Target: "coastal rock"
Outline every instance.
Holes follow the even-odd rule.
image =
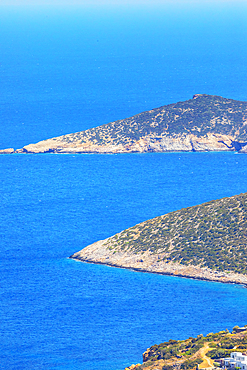
[[[71,258],[90,263],[95,263],[147,272],[229,283],[247,284],[247,257],[246,253],[247,237],[246,233],[247,221],[246,217],[247,207],[247,193],[220,199],[166,214],[144,222],[132,227],[104,240],[97,241],[71,256]],[[241,264],[239,264],[239,256],[241,252]]]
[[[234,140],[233,136],[216,134],[208,134],[202,137],[198,137],[192,134],[186,135],[181,135],[179,134],[174,136],[162,135],[158,138],[152,135],[147,136],[128,144],[113,144],[109,145],[101,144],[95,144],[88,142],[81,144],[75,142],[73,147],[71,144],[66,144],[59,138],[42,141],[36,144],[30,144],[20,149],[16,150],[16,153],[94,153],[99,153],[103,154],[137,152],[141,153],[150,152],[172,152],[183,151],[187,152],[196,151],[200,152],[207,151],[224,151],[235,150],[235,148],[232,144]]]
[[[205,337],[201,334],[197,335],[195,338],[191,337],[181,340],[170,340],[159,344],[159,345],[156,344],[147,349],[143,354],[143,364],[132,365],[131,367],[124,369],[131,370],[129,369],[143,370],[141,369],[150,370],[179,369],[215,369],[215,362],[222,362],[219,358],[219,347],[223,357],[228,356],[233,351],[244,353],[245,355],[247,347],[246,341],[247,335],[247,328],[245,327],[241,328],[241,332],[238,331],[238,326],[234,326],[232,333],[229,333],[228,329],[220,331],[217,333],[208,333]],[[231,348],[230,350],[225,348],[226,344]]]
[[[0,154],[10,154],[15,152],[14,148],[9,148],[1,150],[0,149]]]
[[[134,364],[129,367],[128,367],[123,370],[134,370],[138,368],[138,367],[142,365],[139,363],[135,365]]]
[[[247,145],[243,146],[240,150],[239,153],[247,153]]]
[[[108,239],[96,242],[71,256],[70,258],[90,263],[103,264],[116,267],[130,269],[142,272],[147,272],[182,277],[198,279],[202,280],[215,281],[227,283],[238,283],[247,285],[247,276],[243,274],[215,271],[209,268],[203,268],[193,265],[186,266],[175,262],[166,263],[162,259],[166,257],[166,253],[159,253],[158,256],[150,251],[148,251],[141,253],[119,252],[109,251],[107,244]]]
[[[182,102],[167,105],[144,112],[128,118],[116,121],[83,131],[41,141],[35,144],[28,144],[14,153],[122,153],[137,152],[141,153],[150,152],[172,152],[183,151],[187,152],[196,151],[239,151],[246,152],[247,136],[247,102],[241,102],[216,96],[201,94],[196,94],[192,99]]]

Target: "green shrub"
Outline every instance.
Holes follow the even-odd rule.
[[[199,359],[191,360],[187,360],[181,365],[181,369],[187,370],[188,369],[192,369],[204,361],[200,358]]]
[[[207,352],[207,356],[213,359],[217,359],[227,357],[229,357],[231,352],[233,351],[226,350],[221,348],[220,348],[218,349],[217,349]]]

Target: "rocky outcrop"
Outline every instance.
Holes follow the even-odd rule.
[[[15,152],[14,148],[9,148],[1,150],[0,149],[0,154],[11,154]]]
[[[158,345],[156,344],[147,349],[143,354],[143,364],[132,365],[124,370],[176,370],[182,369],[186,370],[195,369],[216,369],[215,362],[220,362],[219,357],[229,357],[231,353],[236,351],[238,352],[245,353],[247,348],[247,344],[246,340],[247,336],[247,327],[240,328],[235,326],[230,334],[228,329],[220,331],[217,333],[210,333],[205,336],[201,333],[194,338],[190,337],[184,340],[173,340],[171,339]],[[241,332],[237,331],[241,328]]]
[[[72,255],[71,258],[91,263],[95,263],[147,272],[229,283],[247,284],[247,236],[246,232],[247,226],[247,193],[220,199],[166,214],[144,222],[134,226],[104,240],[93,243],[80,251]],[[241,263],[238,262],[241,255]]]
[[[41,141],[35,144],[30,144],[16,150],[15,153],[102,153],[155,152],[194,151],[240,151],[245,152],[247,141],[247,103],[204,94],[195,94],[193,99],[164,106],[121,120],[116,121],[94,128],[79,132]]]
[[[137,369],[142,365],[139,363],[135,365],[133,364],[130,366],[124,369],[125,370],[136,370]]]
[[[239,153],[247,153],[247,145],[246,145],[242,147],[241,148],[239,151]]]
[[[147,272],[175,276],[197,279],[222,282],[227,283],[235,283],[247,285],[247,275],[229,272],[224,272],[216,271],[206,267],[202,268],[198,266],[192,265],[185,266],[179,263],[173,262],[168,263],[163,261],[163,258],[166,257],[166,253],[155,254],[149,251],[141,253],[122,252],[120,251],[116,252],[108,249],[106,245],[107,239],[105,240],[96,242],[69,257],[77,260],[90,263],[103,264],[116,267],[130,269],[142,272]]]
[[[234,137],[228,135],[214,134],[208,134],[202,137],[198,137],[192,134],[185,135],[185,134],[179,135],[161,135],[159,138],[152,135],[147,136],[128,144],[95,144],[88,142],[81,144],[75,142],[74,145],[64,143],[60,138],[42,141],[36,144],[31,144],[23,147],[22,149],[16,150],[16,153],[95,153],[99,153],[103,154],[116,153],[139,152],[139,153],[152,152],[173,152],[182,151],[189,152],[194,151],[198,152],[211,151],[222,151],[237,150],[234,141]]]

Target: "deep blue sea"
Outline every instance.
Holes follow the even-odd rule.
[[[133,363],[142,362],[142,354],[149,346],[170,339],[180,339],[247,324],[247,289],[241,286],[162,276],[78,262],[67,259],[70,255],[91,243],[110,236],[141,221],[185,207],[247,191],[247,156],[234,153],[151,153],[145,154],[99,155],[0,155],[0,249],[0,370],[122,370]],[[142,111],[181,100],[189,99],[196,93],[213,94],[240,100],[247,100],[246,80],[247,40],[246,4],[238,2],[184,5],[167,5],[160,6],[103,6],[70,8],[62,7],[0,7],[0,148],[18,147],[47,138],[81,130],[133,115]]]

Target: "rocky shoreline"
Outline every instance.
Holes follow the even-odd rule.
[[[173,340],[171,339],[158,345],[156,344],[147,349],[143,354],[143,364],[132,365],[124,369],[127,370],[164,370],[183,369],[187,370],[191,369],[206,370],[217,370],[224,368],[224,358],[231,357],[233,362],[232,353],[240,352],[243,356],[246,352],[246,344],[247,326],[241,327],[235,326],[230,334],[228,329],[219,331],[217,334],[212,332],[203,337],[203,334],[198,334],[195,338],[191,337],[184,340]]]
[[[125,153],[173,152],[237,151],[243,153],[247,153],[247,102],[243,102],[212,95],[202,94],[195,94],[192,99],[167,105],[137,114],[131,117],[101,125],[93,128],[40,141],[35,144],[30,144],[18,149],[9,148],[0,150],[0,154],[25,153],[59,153],[63,154],[96,153],[108,154]]]
[[[0,150],[0,154],[32,154],[45,153],[68,154],[109,154],[132,153],[163,152],[203,152],[220,151],[224,152],[229,151],[236,151],[240,153],[247,153],[247,146],[235,140],[233,136],[229,135],[213,134],[209,134],[199,137],[193,134],[164,135],[157,137],[151,135],[135,140],[130,143],[122,144],[116,144],[112,143],[106,144],[93,143],[89,141],[82,144],[76,141],[72,144],[68,144],[63,137],[54,138],[42,141],[35,144],[30,144],[19,149],[9,148]]]
[[[145,251],[144,253],[137,253],[133,254],[129,252],[121,252],[119,251],[115,253],[111,251],[104,245],[107,240],[105,240],[96,242],[69,257],[69,258],[88,263],[102,264],[114,267],[129,269],[141,272],[152,273],[188,278],[202,280],[226,283],[239,284],[247,286],[247,275],[230,272],[223,272],[210,269],[206,267],[202,268],[197,266],[191,265],[186,266],[181,264],[172,262],[168,263],[163,262],[163,253],[154,254],[149,251]]]

